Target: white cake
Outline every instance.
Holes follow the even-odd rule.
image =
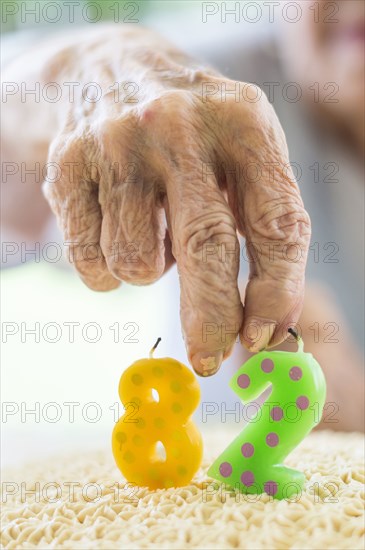
[[[305,490],[297,502],[277,501],[266,495],[246,497],[242,495],[219,490],[215,485],[209,484],[205,472],[211,462],[231,439],[231,434],[218,433],[205,437],[205,458],[202,468],[189,487],[154,491],[126,486],[113,461],[111,450],[67,456],[62,456],[18,470],[3,472],[2,532],[1,536],[2,548],[15,549],[137,549],[142,548],[165,549],[317,549],[364,549],[364,523],[363,519],[364,477],[363,437],[359,434],[344,434],[328,432],[317,432],[310,435],[289,457],[287,464],[303,471],[307,479]],[[35,493],[25,495],[24,490],[36,489]]]

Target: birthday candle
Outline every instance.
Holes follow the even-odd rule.
[[[203,448],[201,435],[190,417],[200,401],[200,388],[194,375],[186,366],[171,358],[153,359],[153,352],[160,340],[159,338],[150,353],[150,358],[138,360],[123,372],[119,385],[119,394],[126,411],[116,424],[112,436],[112,450],[118,467],[129,482],[154,489],[183,486],[188,484],[200,466]],[[164,446],[166,457],[164,460],[158,453],[158,442]]]
[[[300,492],[306,479],[302,472],[286,467],[282,463],[287,455],[294,449],[320,420],[325,400],[326,386],[323,373],[319,365],[312,355],[303,351],[303,343],[299,338],[298,343],[299,351],[294,353],[281,351],[263,351],[250,358],[235,374],[229,384],[245,404],[256,398],[272,384],[272,390],[268,399],[261,408],[257,419],[249,423],[209,468],[208,475],[232,487],[238,488],[243,493],[266,493],[278,499],[287,498]]]

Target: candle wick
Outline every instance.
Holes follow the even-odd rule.
[[[289,328],[288,330],[288,334],[289,333],[294,337],[297,342],[299,339],[298,333],[292,328]]]
[[[150,351],[149,356],[151,358],[153,358],[153,353],[154,351],[157,347],[161,340],[161,338],[159,337],[154,345]]]
[[[294,337],[298,344],[298,351],[303,352],[304,350],[304,344],[302,339],[299,335],[293,328],[289,328],[288,330],[288,334],[289,333]]]

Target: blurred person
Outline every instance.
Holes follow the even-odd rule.
[[[123,281],[146,285],[158,279],[176,260],[181,288],[181,322],[189,360],[198,375],[213,376],[231,353],[238,333],[243,345],[235,347],[234,360],[237,366],[249,352],[279,346],[296,349],[285,341],[288,326],[299,323],[306,345],[324,368],[328,382],[328,400],[338,406],[338,422],[328,427],[363,430],[363,378],[361,351],[363,344],[363,243],[364,197],[362,168],[364,100],[364,4],[358,1],[335,1],[337,22],[326,22],[328,2],[303,2],[302,18],[294,24],[285,24],[270,41],[226,47],[218,41],[206,51],[195,52],[199,61],[189,57],[149,29],[110,25],[55,35],[38,41],[6,66],[2,79],[7,82],[26,82],[29,89],[39,83],[98,83],[106,93],[96,102],[87,101],[76,91],[74,101],[36,102],[31,96],[23,103],[19,94],[8,95],[2,119],[3,162],[58,163],[62,175],[55,179],[50,171],[42,190],[39,182],[22,184],[18,173],[10,174],[3,189],[2,222],[8,233],[35,241],[43,238],[51,219],[51,209],[56,215],[65,241],[77,243],[71,247],[75,266],[85,283],[95,290],[113,290]],[[248,274],[242,261],[238,285],[239,253],[237,233],[260,249],[259,255],[249,251],[250,269]],[[127,243],[138,243],[138,264],[125,262],[121,252]],[[100,245],[99,261],[86,261],[81,250],[90,242]],[[130,100],[115,102],[115,82],[138,85],[126,90]],[[253,181],[246,172],[237,175],[236,166],[260,166],[260,176]],[[202,341],[203,324],[228,328],[224,339],[220,330]],[[303,93],[300,101],[292,101],[287,84],[291,82]],[[233,93],[222,94],[222,89],[233,90],[239,80],[245,92],[238,101]],[[291,155],[302,171],[300,179],[289,162],[287,141]],[[310,247],[311,224],[300,195],[296,177],[312,220],[312,243]],[[309,250],[308,281],[304,301],[304,271]],[[290,262],[291,244],[296,243],[300,256]],[[224,244],[224,259],[215,253]],[[316,18],[308,5],[317,5]],[[279,251],[289,250],[287,258]],[[260,86],[245,86],[248,81]]]

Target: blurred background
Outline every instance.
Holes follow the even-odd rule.
[[[39,38],[109,21],[118,24],[145,25],[155,29],[185,51],[218,69],[231,79],[259,83],[274,105],[286,133],[291,158],[303,196],[313,222],[313,236],[308,268],[308,285],[322,285],[313,295],[315,304],[303,322],[313,345],[323,357],[331,357],[335,374],[344,366],[344,358],[351,357],[348,374],[352,384],[352,369],[361,369],[364,325],[363,302],[364,257],[363,248],[364,219],[363,156],[363,87],[364,5],[362,1],[314,2],[267,2],[266,8],[258,2],[144,1],[79,1],[75,3],[56,0],[49,2],[2,2],[1,64],[5,69]],[[1,311],[2,329],[1,397],[2,401],[2,465],[15,464],[34,458],[67,450],[110,446],[112,425],[122,412],[117,392],[120,373],[136,359],[146,356],[158,336],[163,338],[155,356],[170,356],[187,363],[180,326],[178,280],[175,267],[153,286],[141,288],[125,284],[116,291],[104,294],[95,293],[85,287],[60,253],[62,238],[51,218],[42,237],[35,240],[19,233],[9,224],[2,224]],[[239,345],[232,358],[213,379],[201,380],[202,402],[194,417],[204,431],[222,421],[221,410],[231,410],[226,423],[234,422],[236,431],[243,427],[236,397],[226,386],[234,369],[240,367],[242,354]],[[247,259],[243,254],[240,278],[243,286],[248,274]],[[75,5],[71,22],[70,17],[69,4]],[[21,128],[13,128],[14,135],[21,134]],[[6,183],[1,192],[6,200]]]

